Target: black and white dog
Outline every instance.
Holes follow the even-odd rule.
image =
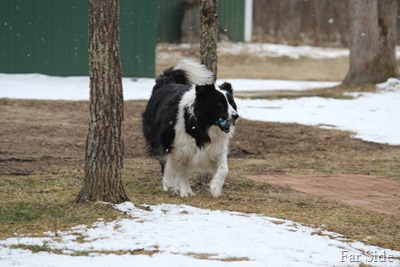
[[[224,83],[218,87],[215,86],[213,73],[204,66],[195,62],[183,60],[176,67],[165,70],[156,80],[151,97],[143,114],[143,131],[147,146],[149,155],[158,159],[161,165],[163,174],[163,187],[165,191],[171,190],[183,197],[194,196],[190,187],[187,169],[192,168],[202,173],[208,173],[213,175],[210,185],[211,194],[215,197],[219,197],[228,172],[227,156],[229,139],[231,138],[235,128],[235,122],[238,118],[237,108],[233,98],[233,91],[230,83]]]

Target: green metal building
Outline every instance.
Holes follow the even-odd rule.
[[[11,73],[41,73],[50,75],[67,76],[88,75],[88,46],[87,42],[88,30],[88,2],[83,0],[2,0],[0,4],[0,72]],[[156,14],[157,0],[135,1],[121,0],[120,23],[120,42],[121,58],[124,76],[142,76],[147,77],[154,76],[154,69],[156,34]]]
[[[88,3],[84,0],[1,0],[0,5],[0,73],[40,73],[59,76],[88,76],[88,47],[87,43]],[[180,34],[180,24],[183,0],[148,0],[144,1],[130,0],[120,0],[120,46],[123,75],[130,77],[154,77],[155,65],[155,54],[157,41],[172,42],[178,42]],[[244,41],[245,15],[245,8],[247,0],[219,0],[218,9],[221,27],[232,41]]]
[[[231,41],[238,42],[251,41],[245,38],[246,11],[252,11],[252,0],[218,0],[219,29],[225,33]],[[157,40],[163,42],[169,42],[176,43],[180,41],[180,24],[183,13],[183,0],[159,0],[157,7]],[[247,18],[251,20],[251,17]]]

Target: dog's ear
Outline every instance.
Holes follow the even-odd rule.
[[[222,90],[224,90],[233,95],[233,91],[232,86],[230,83],[226,82],[225,82],[218,87]]]
[[[195,89],[196,91],[196,95],[202,95],[209,96],[215,93],[215,86],[212,84],[207,84],[203,85],[196,85]]]

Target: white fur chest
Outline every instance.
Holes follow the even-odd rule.
[[[176,127],[176,134],[173,147],[173,151],[171,153],[174,158],[183,161],[182,163],[191,167],[198,170],[205,170],[210,171],[216,169],[216,163],[221,156],[225,156],[228,152],[228,144],[231,133],[227,134],[221,131],[218,127],[214,126],[210,128],[208,133],[210,137],[210,142],[205,145],[204,147],[200,148],[196,145],[196,140],[186,132],[183,124],[182,127]],[[232,131],[235,129],[232,127]]]

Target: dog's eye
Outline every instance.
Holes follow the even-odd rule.
[[[223,104],[222,103],[218,103],[217,106],[217,108],[221,111],[223,111],[225,108]]]

